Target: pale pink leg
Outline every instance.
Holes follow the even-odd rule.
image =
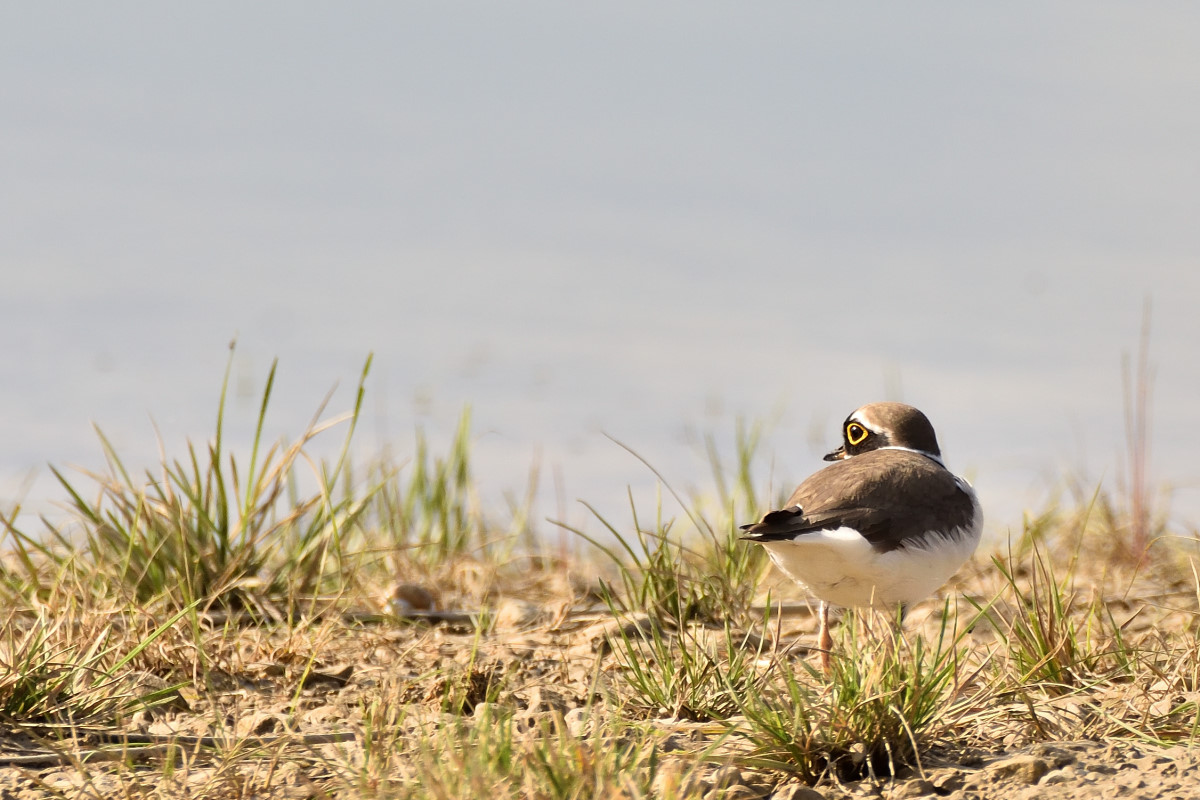
[[[820,663],[823,671],[829,672],[831,668],[831,653],[833,642],[829,627],[829,604],[822,600],[819,611],[819,621],[818,644],[820,651]]]

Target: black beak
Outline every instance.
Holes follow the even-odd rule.
[[[844,445],[842,446],[824,456],[822,460],[829,461],[844,460],[847,456]]]

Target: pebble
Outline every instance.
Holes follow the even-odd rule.
[[[1144,755],[1131,760],[1131,764],[1132,768],[1142,771],[1152,770],[1159,765],[1169,763],[1172,759],[1159,755]]]
[[[580,635],[590,641],[590,648],[594,653],[604,654],[621,649],[624,638],[635,642],[639,640],[643,634],[653,629],[655,623],[645,614],[627,616],[628,621],[609,619],[595,623],[582,631]]]
[[[825,795],[809,786],[801,784],[792,784],[779,788],[772,796],[772,800],[826,800]]]
[[[234,728],[235,735],[240,738],[263,736],[278,734],[285,730],[285,722],[279,715],[265,712],[253,712],[238,719]]]
[[[335,728],[344,724],[345,716],[344,708],[331,704],[323,704],[307,710],[302,714],[303,726],[307,728]]]
[[[591,715],[587,708],[581,707],[569,709],[564,715],[564,723],[569,733],[576,738],[582,738],[589,730],[591,726]]]
[[[556,711],[565,714],[569,708],[569,704],[563,692],[554,688],[543,686],[536,686],[530,689],[525,711],[532,713],[543,713]]]
[[[981,796],[978,792],[965,789],[960,789],[952,792],[946,796],[946,800],[980,800]]]
[[[1070,781],[1074,776],[1073,772],[1069,772],[1064,769],[1058,769],[1047,772],[1039,781],[1039,785],[1043,785],[1047,786],[1064,783]]]
[[[1059,769],[1076,761],[1076,756],[1068,749],[1047,744],[1037,744],[1030,749],[1030,754],[1045,761],[1051,769]]]
[[[174,735],[193,736],[208,736],[212,733],[207,720],[201,717],[183,717],[171,720],[158,720],[150,724],[147,729],[147,733],[158,736],[170,736]]]
[[[398,583],[391,591],[389,602],[391,612],[397,616],[403,617],[415,611],[430,611],[436,608],[436,600],[434,594],[424,586],[412,583]]]
[[[897,783],[887,795],[888,800],[908,800],[937,794],[937,789],[931,781],[923,779],[915,779]]]
[[[708,777],[714,788],[720,789],[737,786],[742,786],[743,782],[740,770],[736,767],[729,765],[718,768]]]
[[[945,768],[929,773],[929,781],[939,794],[948,794],[956,790],[963,788],[965,781],[964,774],[961,770],[952,768]]]
[[[41,780],[44,785],[53,790],[60,791],[76,788],[81,784],[81,779],[79,774],[75,769],[69,770],[57,770],[44,775]]]
[[[475,719],[488,719],[495,720],[500,719],[512,713],[510,709],[500,703],[488,702],[480,702],[475,705],[472,714]]]
[[[745,785],[738,785],[723,789],[712,789],[704,796],[705,800],[760,800],[763,796],[761,793]]]
[[[1029,755],[1018,755],[995,762],[987,767],[985,771],[996,780],[1012,780],[1031,785],[1036,783],[1051,769],[1046,761],[1035,756]]]
[[[651,797],[688,797],[699,796],[710,788],[706,783],[699,778],[695,770],[690,770],[685,773],[677,765],[666,765],[658,771],[651,784]]]

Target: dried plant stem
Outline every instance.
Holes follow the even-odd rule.
[[[1153,370],[1149,362],[1149,347],[1151,324],[1151,302],[1147,297],[1144,302],[1136,363],[1131,365],[1128,353],[1123,358],[1124,414],[1128,472],[1126,490],[1129,509],[1129,534],[1125,543],[1126,555],[1137,563],[1144,562],[1151,539],[1151,521],[1152,511],[1148,484],[1149,440],[1149,410]]]

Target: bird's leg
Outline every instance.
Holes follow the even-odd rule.
[[[823,671],[827,673],[831,670],[831,660],[830,656],[833,644],[829,628],[829,604],[821,600],[819,611],[819,621],[818,644],[820,651],[820,663]]]

